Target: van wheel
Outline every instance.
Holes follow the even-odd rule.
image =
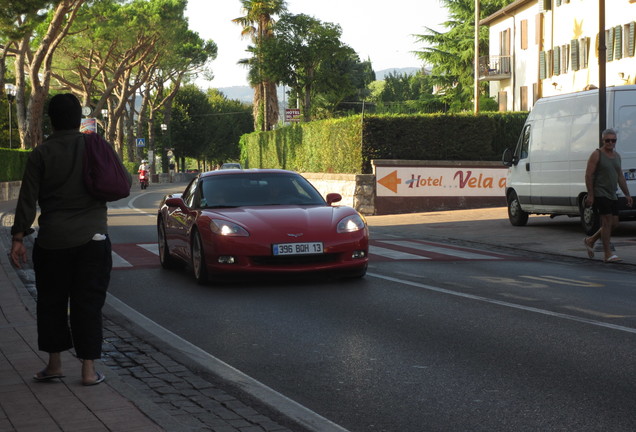
[[[591,235],[595,233],[600,227],[600,218],[597,212],[591,207],[586,206],[585,203],[587,196],[588,195],[584,195],[579,203],[581,223],[584,231],[587,235]]]
[[[511,192],[508,197],[508,214],[510,223],[514,226],[525,226],[527,223],[529,217],[528,213],[522,210],[516,193],[515,192]]]

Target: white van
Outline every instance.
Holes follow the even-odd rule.
[[[529,214],[580,216],[583,228],[589,235],[599,227],[598,215],[584,205],[586,193],[585,172],[588,159],[592,152],[600,146],[598,106],[598,89],[582,92],[539,99],[526,120],[515,150],[507,149],[503,156],[503,164],[509,167],[507,178],[506,192],[509,219],[512,225],[522,226],[527,223]],[[607,128],[615,129],[618,135],[617,150],[621,157],[624,174],[632,196],[636,196],[636,85],[607,88]],[[636,209],[626,208],[626,201],[619,188],[618,193],[621,219],[636,218]]]

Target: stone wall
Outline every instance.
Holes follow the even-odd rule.
[[[335,174],[313,173],[303,173],[302,175],[313,184],[324,197],[329,193],[339,193],[342,197],[342,201],[337,204],[345,205],[353,207],[361,213],[366,215],[370,215],[374,214],[375,184],[375,176],[369,174],[365,175],[359,174]]]
[[[0,201],[6,201],[16,199],[18,198],[19,190],[21,185],[21,181],[14,181],[12,182],[0,182]]]

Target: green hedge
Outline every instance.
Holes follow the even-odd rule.
[[[30,151],[25,150],[21,150],[0,148],[0,182],[17,181],[22,180],[24,170]]]
[[[13,150],[0,148],[0,182],[17,181],[22,180],[23,173],[31,150]],[[125,168],[132,174],[134,181],[138,170],[138,165],[134,162],[125,161],[124,164]]]
[[[439,114],[405,115],[375,115],[357,116],[292,125],[273,131],[248,134],[241,138],[241,160],[245,166],[255,168],[281,168],[304,172],[349,173],[372,173],[371,159],[498,161],[505,148],[514,146],[528,113],[499,113],[493,112],[476,115],[468,114],[455,115]]]
[[[360,115],[339,119],[333,119],[293,125],[270,132],[259,132],[241,136],[241,160],[244,166],[255,168],[275,168],[290,169],[302,172],[314,172],[347,173],[354,172],[362,166],[362,156],[361,135],[362,127]]]

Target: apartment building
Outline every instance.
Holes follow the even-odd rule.
[[[481,21],[480,25],[489,27],[489,54],[480,57],[480,80],[490,81],[490,95],[498,101],[500,111],[529,111],[539,98],[580,91],[599,86],[598,37],[599,31],[599,0],[517,0]],[[635,32],[636,22],[636,0],[605,0],[606,87],[636,83]]]

